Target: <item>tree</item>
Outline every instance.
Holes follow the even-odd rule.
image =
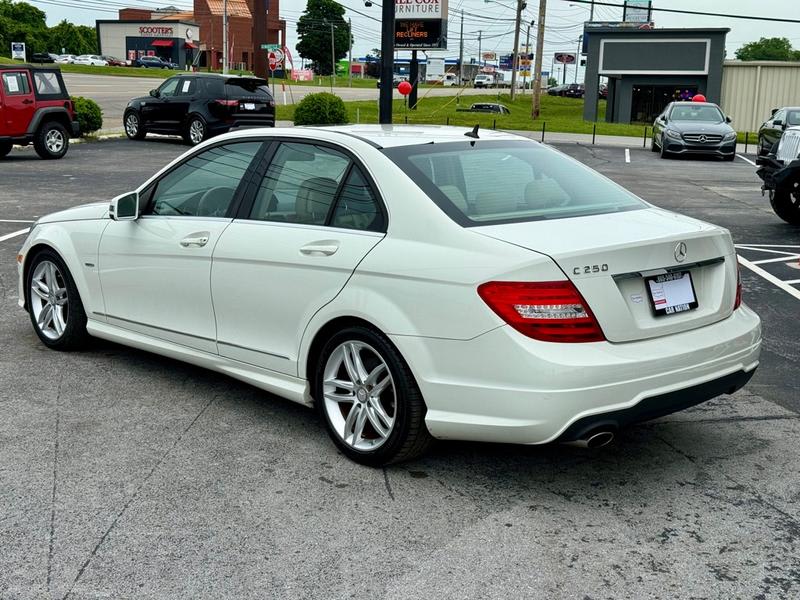
[[[296,47],[301,57],[312,61],[314,70],[320,75],[331,75],[333,67],[333,62],[344,58],[348,53],[351,37],[348,25],[343,17],[345,9],[333,0],[308,0],[305,12],[299,18],[297,24],[297,33],[299,41]],[[332,32],[335,52],[332,57],[331,39]]]
[[[11,2],[11,0],[0,0],[0,54],[9,53],[11,42],[25,42],[29,53],[42,51],[46,51],[48,38],[44,12],[33,6],[24,2]]]
[[[800,60],[800,51],[793,50],[790,40],[786,38],[762,38],[758,41],[749,43],[743,46],[736,51],[735,55],[738,60],[747,61],[769,60],[778,61]]]

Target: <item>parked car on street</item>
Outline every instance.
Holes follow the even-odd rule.
[[[56,63],[61,64],[73,64],[77,57],[75,55],[67,54],[61,54],[55,61]]]
[[[177,69],[179,65],[178,64],[166,61],[157,56],[143,56],[131,62],[133,67],[144,68]]]
[[[495,84],[495,80],[494,76],[487,74],[478,74],[475,78],[473,82],[473,88],[492,88]]]
[[[567,87],[566,85],[556,85],[556,86],[548,88],[547,93],[552,96],[563,96],[565,91]]]
[[[760,318],[742,302],[736,252],[728,230],[652,206],[568,156],[535,141],[502,132],[445,127],[359,126],[320,128],[246,129],[210,140],[173,161],[130,193],[39,218],[18,253],[18,298],[43,346],[61,351],[81,347],[91,335],[215,370],[316,409],[338,450],[355,461],[376,467],[419,456],[434,438],[529,444],[574,440],[592,448],[609,443],[621,426],[674,412],[743,387],[758,367],[761,339]],[[715,424],[699,422],[686,429],[690,436]]]
[[[789,127],[800,126],[800,107],[784,107],[779,109],[774,109],[770,118],[760,126],[758,133],[759,144],[758,153],[761,157],[769,154],[781,138],[785,130]]]
[[[474,103],[467,109],[457,109],[457,112],[476,112],[500,114],[509,114],[512,112],[505,105],[497,103]]]
[[[583,98],[585,93],[584,84],[577,83],[567,84],[566,90],[565,88],[562,95],[566,97],[577,98]]]
[[[107,62],[108,66],[129,66],[129,62],[112,56],[104,55],[100,57]]]
[[[757,156],[756,163],[760,167],[757,171],[758,176],[763,180],[762,193],[768,192],[771,206],[776,215],[788,223],[795,225],[800,225],[800,126],[791,126],[783,130],[779,140],[768,154]]]
[[[599,98],[603,99],[607,99],[608,95],[608,86],[605,84],[600,84],[599,88],[598,89],[598,94]]]
[[[64,84],[60,70],[56,67],[38,67],[30,65],[0,65],[0,159],[8,155],[14,145],[27,145],[32,143],[37,154],[44,159],[61,159],[68,151],[70,137],[80,136],[80,129],[72,102]]]
[[[76,57],[73,64],[79,65],[92,66],[106,66],[109,64],[101,56],[95,55],[81,55]]]
[[[227,76],[216,74],[198,74],[179,75],[169,78],[158,88],[151,91],[149,96],[134,99],[129,102],[124,112],[123,123],[127,138],[141,140],[149,133],[182,135],[187,144],[196,145],[208,138],[226,132],[235,127],[252,127],[275,126],[275,102],[265,80],[253,77]]]
[[[394,88],[397,88],[402,81],[408,81],[408,78],[402,75],[394,74],[392,80],[392,84]],[[376,87],[380,89],[380,78],[376,83]]]
[[[706,102],[671,102],[655,120],[651,142],[651,151],[660,152],[661,158],[667,158],[673,155],[694,154],[714,155],[728,161],[734,160],[736,151],[737,133],[730,125],[732,121],[729,116],[725,116],[718,105]]]
[[[41,64],[50,64],[54,63],[57,56],[47,53],[33,53],[31,56],[31,62]]]

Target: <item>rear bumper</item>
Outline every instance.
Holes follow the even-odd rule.
[[[209,125],[209,131],[214,135],[224,133],[234,129],[241,128],[275,127],[275,120],[274,116],[266,116],[255,118],[238,118],[228,121],[222,121]]]
[[[472,340],[459,341],[405,336],[390,336],[412,369],[429,409],[425,421],[432,435],[439,438],[509,443],[538,444],[559,440],[605,418],[623,424],[683,409],[741,386],[757,368],[762,338],[759,317],[744,305],[725,320],[687,332],[629,343],[554,344],[532,340],[504,325]]]

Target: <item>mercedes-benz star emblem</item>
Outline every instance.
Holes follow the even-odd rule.
[[[701,143],[705,143],[707,142],[707,138],[705,135],[701,135],[699,138],[699,142]]]
[[[687,246],[685,242],[680,242],[675,248],[674,252],[674,256],[677,262],[683,262],[687,255]]]

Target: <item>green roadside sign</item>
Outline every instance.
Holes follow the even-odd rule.
[[[261,44],[261,49],[264,50],[271,51],[275,51],[280,49],[280,45],[276,44]]]

